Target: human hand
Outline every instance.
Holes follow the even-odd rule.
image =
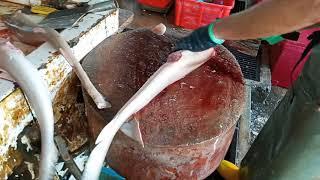
[[[224,40],[218,39],[214,36],[213,29],[214,24],[210,24],[210,25],[202,27],[198,29],[193,31],[191,34],[186,37],[183,38],[176,43],[175,47],[175,51],[182,50],[188,50],[196,52],[203,51],[212,47],[214,47],[224,42]]]

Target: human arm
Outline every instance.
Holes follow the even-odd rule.
[[[212,39],[206,37],[210,30],[212,31],[217,39],[232,40],[237,40],[254,39],[287,33],[315,24],[320,21],[320,0],[306,0],[302,1],[298,0],[267,0],[244,11],[222,19],[218,22],[215,22],[213,30],[208,27],[207,32],[196,30],[189,36],[181,40],[177,45],[177,49],[184,49],[186,48],[190,50],[200,51],[220,43],[212,42]],[[198,38],[207,40],[197,41]],[[190,44],[191,41],[194,44]]]
[[[239,13],[233,16],[228,17],[219,22],[216,23],[214,31],[217,38],[228,40],[235,40],[254,39],[276,35],[284,34],[290,32],[301,29],[305,27],[310,26],[320,21],[320,0],[303,0],[305,1],[297,0],[266,0],[266,1],[245,11]]]

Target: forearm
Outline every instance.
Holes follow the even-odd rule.
[[[305,27],[310,26],[320,21],[320,0],[267,0],[260,4],[240,13],[233,15],[223,19],[215,24],[214,31],[215,36],[222,39],[229,40],[235,40],[254,39],[276,35],[284,34],[290,32],[301,29]]]

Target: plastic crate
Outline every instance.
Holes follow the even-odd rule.
[[[320,30],[320,27],[315,27],[317,28],[312,28],[304,30],[299,31],[300,33],[300,35],[298,41],[299,42],[304,44],[307,45],[309,44],[310,40],[308,40],[308,36],[312,34],[313,32],[318,31]]]
[[[172,4],[172,1],[174,0],[138,0],[138,3],[142,5],[147,6],[154,8],[165,9],[171,4]]]
[[[300,35],[298,41],[294,41],[286,40],[278,44],[274,45],[271,49],[270,54],[272,73],[272,84],[276,86],[280,86],[282,87],[289,88],[292,84],[299,76],[303,68],[304,64],[308,58],[310,54],[308,54],[294,71],[292,74],[292,83],[290,78],[293,68],[296,63],[300,58],[303,52],[307,46],[310,42],[310,40],[308,40],[308,36],[312,34],[315,31],[319,31],[320,29],[317,27],[299,31]]]
[[[271,67],[272,79],[272,85],[287,88],[291,87],[292,83],[297,79],[301,72],[303,68],[304,64],[307,60],[310,54],[310,53],[307,55],[295,70],[293,69],[296,63],[297,63],[306,47],[306,45],[300,42],[299,42],[287,40],[284,41],[272,46],[270,50]],[[291,76],[292,74],[292,78],[291,80]]]
[[[222,18],[228,16],[229,16],[230,12],[234,6],[235,2],[235,0],[218,0],[224,4],[207,3],[205,2],[200,2],[197,0],[176,0],[175,3],[175,25],[183,27],[189,29],[195,29],[209,24],[217,18]]]

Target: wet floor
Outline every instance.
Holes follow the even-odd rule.
[[[253,143],[253,142],[275,109],[287,91],[288,90],[280,87],[273,86],[270,92],[267,92],[261,88],[255,86],[252,90],[252,102],[251,113],[250,128],[251,132],[250,137],[250,144]]]

